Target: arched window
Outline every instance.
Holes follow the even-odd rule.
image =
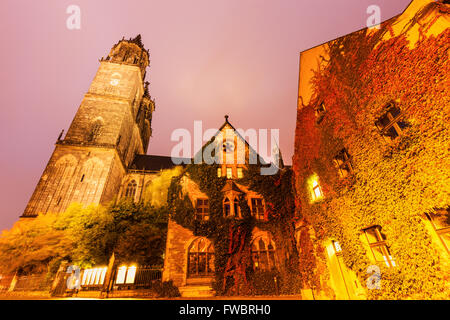
[[[129,182],[126,188],[125,196],[126,198],[130,198],[134,199],[135,193],[136,193],[137,185],[136,181],[134,180],[133,180]]]
[[[238,201],[239,201],[236,197],[233,202],[234,214],[235,217],[240,217],[240,209]]]
[[[231,211],[230,202],[229,198],[225,198],[224,203],[224,213],[225,217],[227,217],[231,215]]]
[[[276,268],[275,257],[275,247],[273,241],[263,237],[259,237],[254,240],[252,244],[252,258],[254,270],[259,271],[268,271]]]
[[[214,251],[213,247],[211,243],[208,239],[204,238],[198,238],[193,242],[189,248],[188,253],[188,277],[201,277],[212,276],[215,270],[214,265]]]
[[[93,121],[90,127],[87,137],[87,141],[90,142],[94,141],[100,136],[100,132],[103,124],[102,120],[99,118],[97,118],[97,119]]]

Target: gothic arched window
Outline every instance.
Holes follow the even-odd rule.
[[[224,213],[225,217],[227,217],[231,215],[231,211],[230,202],[229,198],[225,198],[224,203]]]
[[[130,198],[134,199],[135,193],[136,193],[137,185],[136,181],[134,180],[133,180],[129,182],[126,188],[125,196],[126,198]]]
[[[214,251],[213,247],[211,243],[208,239],[204,238],[198,238],[193,242],[189,248],[188,253],[188,277],[199,277],[212,276],[215,270],[214,265]]]
[[[90,142],[95,141],[100,135],[100,133],[102,125],[103,124],[101,119],[97,119],[93,121],[90,127],[87,137],[87,141]]]
[[[252,258],[254,270],[259,271],[268,271],[276,268],[275,257],[275,247],[273,241],[263,237],[259,237],[254,240],[252,244]]]

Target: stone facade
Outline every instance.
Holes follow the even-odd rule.
[[[149,53],[144,49],[139,36],[134,39],[120,41],[114,46],[106,59],[102,58],[96,75],[83,99],[66,135],[62,140],[62,133],[56,143],[55,149],[22,216],[23,217],[33,217],[41,213],[54,212],[62,212],[74,201],[85,205],[103,203],[114,200],[126,178],[128,169],[135,157],[146,153],[151,132],[151,119],[155,106],[148,92],[148,82],[144,82],[145,70],[149,63]]]

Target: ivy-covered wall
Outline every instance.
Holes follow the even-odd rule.
[[[236,183],[248,192],[242,193],[239,202],[242,218],[238,219],[224,216],[223,209],[223,203],[224,195],[222,190],[226,183],[226,178],[217,176],[218,165],[192,164],[179,176],[173,179],[168,195],[168,202],[172,213],[171,220],[180,226],[190,231],[193,235],[206,237],[214,244],[215,258],[215,278],[213,287],[218,295],[279,294],[299,293],[301,288],[300,275],[298,271],[298,253],[296,247],[294,235],[294,216],[295,210],[292,183],[292,171],[288,169],[282,169],[274,176],[261,176],[258,165],[249,165],[244,172],[244,178],[236,180]],[[251,255],[251,240],[256,230],[270,232],[275,242],[278,267],[278,271],[264,272],[254,272]],[[189,192],[194,192],[193,187],[185,182],[189,179],[209,200],[209,221],[200,221],[196,219],[192,200],[189,196]],[[255,192],[264,198],[266,208],[263,220],[257,220],[251,213],[248,196],[250,192]],[[277,280],[275,285],[274,276]]]
[[[386,243],[397,265],[389,268],[381,264],[381,289],[367,290],[368,298],[378,299],[435,298],[449,298],[449,255],[439,245],[423,214],[440,208],[447,209],[450,204],[450,98],[448,77],[450,73],[449,54],[449,28],[437,36],[421,37],[412,49],[408,44],[407,36],[403,33],[387,40],[379,41],[391,31],[391,23],[387,22],[377,31],[363,30],[328,43],[327,56],[318,57],[324,62],[312,79],[313,96],[308,104],[300,106],[298,110],[293,168],[295,176],[297,210],[306,224],[313,228],[318,241],[314,249],[304,235],[299,250],[310,251],[305,259],[312,267],[305,271],[326,277],[328,272],[318,269],[317,264],[326,264],[321,243],[332,238],[340,243],[345,266],[356,273],[361,283],[365,286],[368,267],[374,264],[372,253],[364,241],[361,229],[378,224],[386,236]],[[402,134],[391,141],[382,135],[375,122],[387,112],[386,107],[392,101],[403,113]],[[348,152],[354,172],[341,179],[333,160],[344,147]],[[315,176],[325,196],[317,201],[313,200],[311,179]],[[427,9],[445,15],[448,5],[437,3]],[[316,110],[322,102],[325,109],[322,120],[318,120]]]

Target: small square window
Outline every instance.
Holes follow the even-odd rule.
[[[335,166],[338,170],[340,177],[343,178],[347,176],[353,172],[353,168],[351,162],[350,157],[346,149],[344,147],[334,159],[333,161]]]
[[[209,220],[209,200],[207,199],[197,199],[196,208],[196,219],[201,221],[205,221]]]
[[[406,123],[402,121],[402,115],[401,111],[398,107],[391,103],[386,106],[387,110],[385,114],[376,121],[375,124],[379,131],[382,136],[389,140],[393,140],[402,134],[402,129],[406,128]]]
[[[239,167],[238,169],[237,167],[237,178],[239,179],[243,178],[243,169]]]
[[[314,201],[319,199],[323,197],[323,194],[320,185],[319,185],[317,180],[315,180],[313,181],[312,192],[312,197]]]
[[[217,170],[217,175],[218,177],[222,177],[222,170],[223,169],[219,168]]]

